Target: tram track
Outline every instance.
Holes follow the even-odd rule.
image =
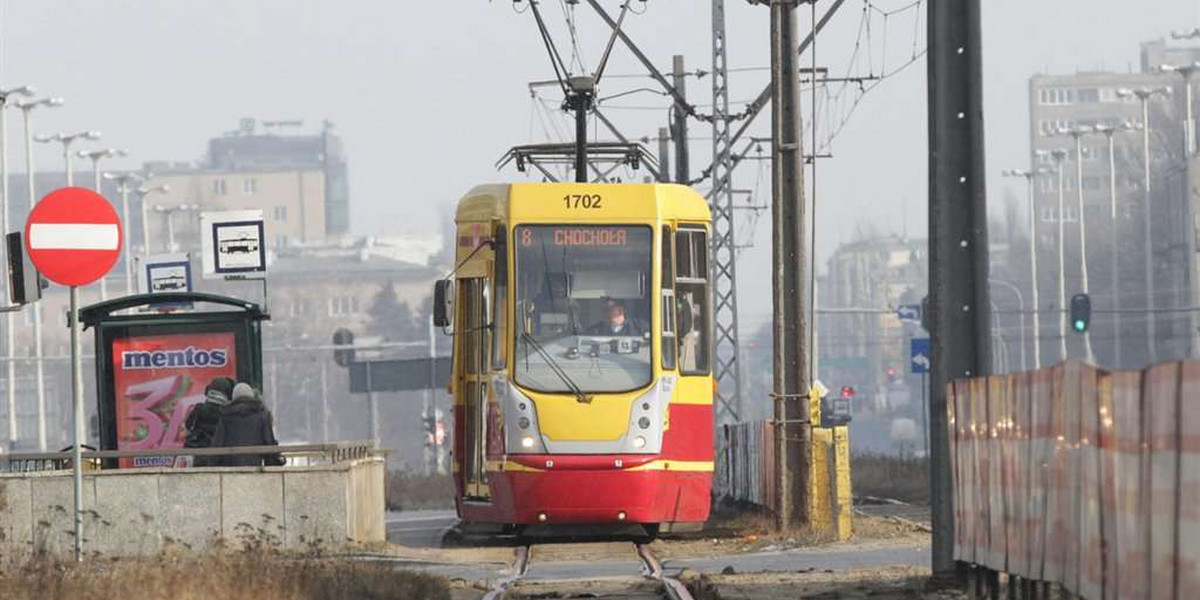
[[[634,549],[640,563],[643,577],[658,584],[659,591],[658,596],[666,600],[695,600],[685,584],[676,578],[668,576],[664,571],[662,564],[653,554],[648,545],[633,543]],[[487,593],[483,596],[482,600],[511,600],[520,596],[515,590],[517,584],[523,580],[529,571],[534,553],[532,543],[515,548],[513,562],[508,576],[495,582]],[[556,586],[569,585],[576,582],[582,583],[591,581],[590,577],[555,582]]]

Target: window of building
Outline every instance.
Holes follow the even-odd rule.
[[[1083,182],[1083,186],[1085,190],[1097,190],[1102,189],[1107,178],[1098,177],[1092,176],[1094,177],[1084,177]]]
[[[1099,160],[1101,155],[1100,148],[1085,146],[1081,148],[1083,160],[1085,162],[1095,162]]]
[[[354,315],[359,313],[359,302],[357,297],[353,296],[337,296],[329,298],[328,302],[329,316],[345,316]]]
[[[280,206],[275,206],[273,209],[273,217],[274,221],[279,222],[287,222],[287,205],[282,205]]]
[[[1078,213],[1077,208],[1073,206],[1068,205],[1064,207],[1063,216],[1064,214],[1064,222],[1069,223],[1074,223],[1078,221]]]
[[[302,298],[298,298],[292,300],[289,306],[289,317],[302,317],[308,314],[308,301]]]
[[[227,190],[226,181],[223,179],[214,179],[212,183],[213,194],[219,196],[224,196],[227,194]]]
[[[276,236],[276,247],[287,247],[289,240],[289,236],[282,234]]]
[[[257,178],[247,178],[242,181],[243,193],[248,195],[257,193],[258,189],[257,182]]]
[[[1082,88],[1077,91],[1077,100],[1081,103],[1097,103],[1101,101],[1101,96],[1100,89],[1096,88]]]
[[[1041,221],[1045,223],[1056,223],[1056,209],[1049,207],[1042,207],[1039,212]]]

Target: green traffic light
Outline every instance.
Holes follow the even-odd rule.
[[[1087,327],[1087,322],[1081,319],[1079,319],[1074,321],[1074,327],[1077,332],[1085,332]]]

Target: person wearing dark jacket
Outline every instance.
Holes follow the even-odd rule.
[[[226,377],[213,378],[205,390],[205,399],[203,403],[193,407],[188,414],[185,424],[186,434],[184,448],[210,448],[213,436],[220,420],[222,408],[230,404],[232,392],[236,382]],[[195,456],[192,464],[196,467],[213,466],[218,463],[213,456]]]
[[[212,447],[229,447],[278,445],[273,429],[272,415],[266,408],[258,393],[247,383],[238,383],[233,387],[231,403],[222,409],[221,417],[212,439]],[[246,454],[222,456],[220,463],[223,466],[282,466],[284,462],[282,456],[277,454]]]

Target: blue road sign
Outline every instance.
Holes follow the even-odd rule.
[[[901,305],[896,310],[896,316],[903,321],[921,322],[921,304],[913,304],[911,305]]]
[[[930,371],[932,356],[932,346],[930,338],[913,338],[911,341],[911,360],[910,358],[911,372],[914,374],[925,374]]]

